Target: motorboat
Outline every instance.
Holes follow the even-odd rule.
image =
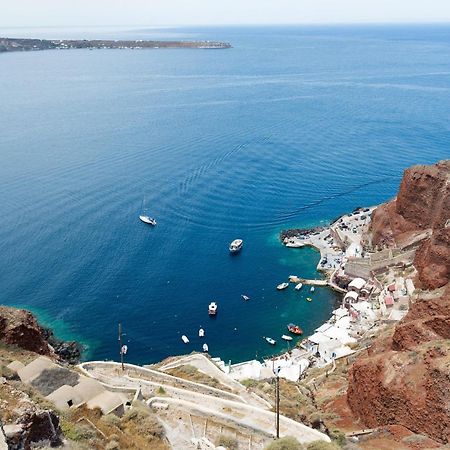
[[[181,338],[184,343],[187,344],[189,343],[189,340],[187,336],[186,335],[182,335]]]
[[[300,290],[301,289],[303,285],[302,283],[298,283],[295,287],[294,289],[296,290]]]
[[[216,302],[211,302],[208,307],[208,311],[209,315],[216,315],[218,306]]]
[[[243,245],[243,240],[241,239],[235,239],[230,243],[229,248],[230,253],[236,253],[240,251],[242,249]]]
[[[202,347],[203,348],[203,352],[207,353],[209,350],[208,346],[205,342]]]
[[[282,283],[277,286],[277,290],[282,290],[286,289],[289,285],[290,284],[285,282],[283,283]]]
[[[309,303],[310,301],[311,303],[312,299],[311,297],[307,297],[306,299]]]
[[[157,222],[156,221],[155,219],[150,217],[146,215],[140,215],[139,218],[141,221],[145,223],[150,225],[155,226]]]
[[[266,341],[267,342],[272,345],[275,345],[276,343],[277,342],[273,339],[269,337],[264,337],[264,338]]]
[[[310,291],[310,292],[314,292],[315,291],[315,287],[313,286],[311,286]]]
[[[241,296],[243,300],[247,301],[250,300],[250,297],[246,295],[242,294]]]
[[[299,326],[292,323],[291,323],[287,325],[288,331],[294,334],[299,335],[303,334],[303,332],[301,328]]]
[[[281,338],[287,341],[291,341],[294,339],[290,336],[286,335],[282,335]]]
[[[203,337],[205,336],[205,332],[203,328],[200,328],[198,333],[199,337]]]

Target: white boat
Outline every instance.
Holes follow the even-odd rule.
[[[293,338],[290,336],[286,335],[282,335],[281,338],[287,341],[292,341]]]
[[[311,286],[310,291],[313,292],[315,291],[315,287],[313,286]]]
[[[276,341],[273,339],[269,337],[263,337],[269,344],[274,345],[276,344]]]
[[[145,223],[150,225],[155,226],[157,222],[156,221],[155,219],[150,217],[146,215],[140,215],[139,218],[141,221]]]
[[[240,251],[242,249],[243,245],[243,240],[241,239],[235,239],[230,243],[229,248],[230,253],[236,253]]]
[[[203,337],[205,336],[205,332],[203,328],[200,328],[198,333],[199,337]]]
[[[216,315],[218,306],[216,302],[211,302],[208,307],[208,311],[209,315]]]
[[[301,289],[303,285],[302,283],[298,283],[295,287],[295,290],[299,290]]]
[[[208,345],[205,343],[204,342],[202,349],[203,347],[203,352],[208,352],[209,350]]]
[[[276,289],[277,287],[277,290],[282,290],[286,289],[289,285],[290,284],[285,282],[283,283],[282,283],[278,285],[277,285]]]
[[[247,301],[250,300],[250,297],[246,295],[242,294],[241,296],[243,300]]]
[[[181,338],[184,343],[187,344],[189,343],[189,340],[187,336],[186,335],[182,335]]]

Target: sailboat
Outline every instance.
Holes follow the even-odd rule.
[[[143,222],[150,225],[155,226],[157,223],[155,219],[151,217],[146,214],[145,202],[145,198],[144,198],[142,206],[142,212],[139,216],[139,219]]]

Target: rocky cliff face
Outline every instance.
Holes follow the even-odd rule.
[[[75,363],[79,360],[81,353],[81,347],[76,342],[63,342],[57,339],[50,330],[45,329],[40,326],[33,315],[27,311],[8,307],[0,306],[0,340],[9,345],[15,345],[23,349],[43,355],[53,356],[57,356],[71,363]]]
[[[368,354],[355,362],[349,373],[349,385],[347,395],[348,402],[354,414],[368,427],[397,424],[405,427],[417,433],[423,433],[445,444],[450,441],[450,411],[448,407],[450,401],[450,287],[446,291],[441,297],[431,300],[422,299],[415,304],[405,318],[396,328],[392,336],[376,343],[369,349]]]
[[[7,344],[11,345],[15,345],[21,348],[43,355],[50,355],[52,351],[43,335],[42,331],[35,318],[30,312],[7,307],[0,307],[0,339]]]
[[[418,270],[418,275],[421,286],[426,289],[433,289],[444,286],[450,278],[450,159],[428,166],[418,165],[405,170],[397,198],[377,208],[373,213],[371,226],[372,244],[377,247],[385,247],[404,246],[418,238],[424,237],[416,254],[415,265]]]

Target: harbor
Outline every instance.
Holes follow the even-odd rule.
[[[306,337],[291,348],[270,358],[260,358],[234,364],[230,361],[226,362],[219,358],[213,358],[216,364],[232,378],[238,381],[249,379],[260,380],[277,376],[295,382],[302,378],[310,368],[334,367],[337,360],[348,357],[366,348],[365,342],[379,333],[381,329],[402,319],[406,314],[415,297],[415,288],[412,279],[414,271],[409,251],[400,249],[395,257],[392,253],[370,251],[370,217],[375,207],[358,209],[337,219],[327,227],[285,232],[281,234],[283,245],[300,252],[302,247],[309,246],[316,248],[321,256],[316,269],[324,274],[325,279],[309,279],[294,275],[290,275],[287,282],[278,285],[277,289],[285,290],[293,284],[299,290],[308,289],[312,298],[315,286],[319,289],[330,288],[342,294],[341,305],[332,311],[331,317]],[[376,260],[376,270],[366,270]]]

